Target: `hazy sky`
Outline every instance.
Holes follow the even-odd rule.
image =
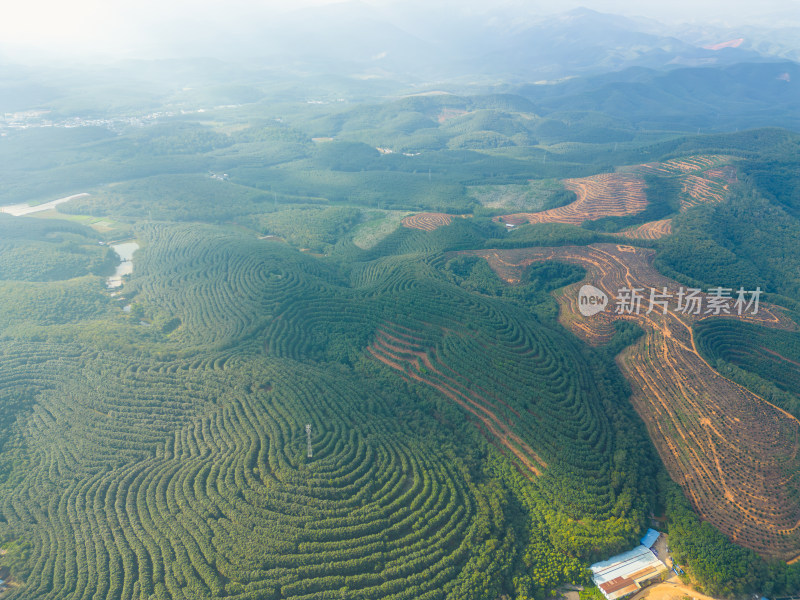
[[[149,56],[173,32],[195,28],[200,36],[217,28],[226,31],[235,30],[237,23],[267,22],[277,13],[291,11],[304,6],[331,3],[338,0],[25,0],[5,0],[0,15],[0,43],[7,54],[18,58],[43,53],[67,56],[75,54],[95,53],[99,56]],[[518,6],[526,12],[558,12],[581,5],[601,11],[683,22],[715,20],[738,26],[774,13],[784,15],[774,21],[777,26],[786,18],[800,19],[800,0],[760,0],[756,4],[751,0],[673,0],[656,2],[651,0],[501,0],[507,6]],[[499,2],[466,0],[363,0],[367,4],[380,7],[392,4],[395,11],[402,10],[416,1],[427,6],[447,3],[461,10],[481,11]]]

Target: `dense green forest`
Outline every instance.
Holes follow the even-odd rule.
[[[554,294],[587,274],[574,264],[549,261],[527,265],[518,284],[510,286],[482,259],[454,254],[458,250],[619,243],[614,234],[630,226],[672,216],[674,233],[657,240],[624,240],[656,250],[656,265],[666,275],[690,284],[763,287],[770,301],[795,311],[800,288],[799,221],[795,154],[800,136],[777,128],[694,136],[662,130],[648,132],[592,111],[543,115],[532,101],[512,94],[409,96],[382,102],[321,108],[299,103],[248,105],[232,115],[219,110],[111,131],[100,126],[11,130],[0,148],[10,173],[0,193],[4,205],[89,193],[34,217],[0,214],[0,565],[12,585],[3,597],[19,599],[445,599],[550,599],[561,584],[589,584],[588,565],[636,545],[657,507],[664,506],[674,555],[707,592],[723,596],[798,591],[800,569],[766,562],[699,520],[677,485],[667,478],[615,358],[643,335],[632,323],[618,322],[609,343],[592,347],[562,326]],[[699,153],[731,155],[740,178],[725,201],[680,211],[681,187],[669,177],[646,176],[646,208],[637,214],[578,225],[547,223],[507,228],[491,219],[508,211],[558,209],[577,198],[558,181]],[[798,334],[721,319],[694,325],[698,348],[721,374],[800,416]],[[105,286],[118,261],[109,243],[135,238],[134,270],[118,291]],[[430,231],[402,226],[403,215],[420,212],[447,213],[449,221]]]
[[[800,284],[800,260],[792,247],[800,234],[800,220],[778,203],[770,200],[756,188],[744,183],[726,203],[701,207],[678,216],[673,222],[678,235],[665,238],[659,245],[658,262],[665,272],[678,274],[688,282],[699,282],[704,286],[727,285],[749,285],[752,290],[757,286],[775,296],[774,300],[790,307],[796,307]]]

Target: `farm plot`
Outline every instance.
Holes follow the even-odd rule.
[[[406,217],[402,220],[403,227],[428,231],[432,231],[436,229],[450,224],[455,217],[461,217],[461,215],[454,215],[443,213],[424,212]]]
[[[578,225],[584,222],[611,216],[626,216],[635,214],[645,209],[647,201],[644,191],[645,181],[635,174],[619,173],[610,173],[577,179],[567,179],[563,181],[565,188],[574,192],[578,200],[565,206],[536,213],[518,213],[497,217],[493,220],[512,224],[533,223],[562,223]]]
[[[659,239],[672,233],[672,219],[660,219],[662,220],[652,221],[616,234],[620,237],[631,239],[637,239],[650,240]]]
[[[718,374],[697,352],[692,325],[700,319],[716,317],[705,314],[697,316],[676,312],[676,296],[680,285],[659,274],[651,265],[654,253],[650,250],[610,244],[601,244],[585,247],[533,248],[514,250],[483,250],[460,253],[483,256],[498,275],[510,283],[518,282],[525,266],[538,261],[553,260],[582,265],[587,271],[587,282],[603,290],[611,299],[605,311],[592,317],[584,317],[577,311],[578,283],[564,288],[558,296],[562,324],[594,345],[609,340],[613,332],[613,321],[621,318],[635,322],[646,332],[642,339],[621,353],[617,360],[633,389],[632,400],[673,479],[682,486],[698,513],[738,543],[765,556],[787,559],[800,553],[800,508],[794,500],[800,491],[800,423],[793,416]],[[648,301],[643,302],[640,314],[615,314],[617,291],[624,287],[663,290],[672,295],[666,315],[660,307],[647,315]],[[795,325],[774,307],[762,305],[757,315],[745,314],[736,318],[774,328],[789,329]]]
[[[21,434],[37,446],[35,458],[15,475],[14,484],[0,484],[0,515],[31,542],[30,572],[12,598],[92,597],[97,598],[238,598],[242,600],[333,597],[346,585],[365,598],[444,598],[503,515],[482,487],[470,483],[458,459],[383,418],[353,419],[367,404],[387,402],[376,389],[368,392],[359,380],[330,376],[322,370],[287,361],[159,363],[39,344],[0,349],[0,398],[31,388],[18,382],[30,363],[36,361],[35,404]],[[312,424],[313,459],[306,456],[305,423]],[[80,371],[82,386],[72,387],[70,375]]]
[[[723,201],[730,185],[737,181],[737,171],[730,163],[731,157],[723,155],[701,155],[682,159],[675,159],[659,163],[647,163],[633,169],[637,172],[665,177],[673,177],[679,180],[681,187],[681,207],[682,211],[697,205],[709,203],[717,203]]]
[[[641,478],[613,462],[624,445],[646,445],[645,436],[614,403],[618,388],[594,369],[594,359],[560,331],[544,327],[524,314],[507,313],[507,305],[456,288],[450,292],[396,286],[394,307],[414,306],[377,324],[365,354],[386,366],[387,375],[401,377],[423,393],[438,397],[445,415],[461,414],[517,466],[519,472],[536,484],[563,533],[572,540],[581,539],[577,552],[592,554],[602,547],[623,547],[626,543],[625,524],[638,517],[636,508],[620,521],[618,512],[631,510],[625,507],[627,493],[620,493],[611,484],[618,481],[635,496]],[[608,473],[619,470],[619,479],[609,480]]]
[[[479,392],[470,389],[462,383],[442,372],[446,367],[434,365],[429,355],[429,349],[422,345],[421,340],[397,325],[393,325],[378,329],[375,341],[368,349],[371,355],[388,366],[401,372],[405,378],[423,383],[433,387],[476,417],[493,439],[519,459],[529,471],[536,475],[541,475],[541,468],[548,466],[525,441],[512,431],[507,418],[510,411],[520,415],[499,399],[489,400]],[[439,359],[434,352],[434,361]],[[501,416],[501,410],[505,412],[505,416]]]
[[[564,187],[575,192],[578,198],[575,202],[559,208],[533,213],[518,213],[500,216],[493,220],[517,225],[525,223],[561,223],[579,225],[585,222],[608,217],[620,217],[634,215],[644,210],[648,204],[644,177],[648,175],[676,179],[680,187],[680,211],[700,204],[722,202],[731,184],[737,181],[736,168],[730,165],[731,158],[723,155],[701,155],[687,158],[621,168],[618,172],[597,175],[584,178],[563,180]],[[663,220],[650,223],[620,235],[640,239],[655,239],[669,233]]]
[[[736,181],[736,171],[734,167],[726,166],[707,170],[700,174],[691,174],[682,179],[682,189],[684,193],[681,201],[681,210],[685,210],[694,206],[707,203],[718,203],[723,201],[731,183]]]
[[[634,170],[644,172],[649,172],[657,175],[666,176],[674,176],[689,173],[694,173],[723,166],[729,164],[731,160],[731,156],[711,154],[712,155],[699,155],[677,159],[673,159],[662,162],[647,163],[633,167],[627,167],[623,170]]]

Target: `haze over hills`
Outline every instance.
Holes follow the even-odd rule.
[[[676,1],[649,9],[624,0],[596,0],[590,9],[571,2],[305,2],[289,5],[199,0],[171,3],[143,0],[134,8],[77,0],[75,7],[51,6],[25,42],[27,4],[7,8],[0,82],[0,600],[555,600],[581,585],[581,600],[595,600],[668,573],[697,592],[728,600],[800,594],[800,83],[793,20],[748,25],[749,3]],[[630,572],[602,588],[589,566],[637,548],[651,526],[663,531],[654,572]],[[59,45],[84,33],[80,61]],[[764,0],[760,10],[791,13],[791,1]],[[595,312],[584,310],[590,285]]]
[[[781,126],[797,129],[798,125],[797,99],[800,95],[800,69],[796,62],[743,63],[722,67],[677,68],[665,72],[652,69],[634,68],[592,77],[575,79],[556,85],[528,85],[518,88],[518,93],[530,99],[542,114],[588,111],[599,112],[616,118],[638,128],[719,131],[750,127]]]
[[[483,76],[489,80],[554,79],[585,73],[598,73],[637,65],[659,68],[672,65],[721,64],[761,58],[757,52],[735,49],[719,52],[692,45],[672,37],[642,32],[637,23],[629,19],[584,9],[511,23],[506,15],[462,15],[457,12],[445,14],[427,11],[416,16],[407,14],[402,28],[388,22],[378,10],[357,2],[328,5],[284,15],[259,32],[258,40],[237,36],[237,44],[250,44],[239,48],[227,46],[230,57],[243,54],[310,68],[322,66],[328,60],[339,69],[345,66],[381,74],[429,79]]]
[[[108,112],[132,104],[189,108],[208,101],[218,104],[236,104],[303,96],[308,100],[365,99],[435,90],[440,83],[457,93],[517,92],[533,100],[540,112],[594,111],[629,120],[629,125],[664,128],[667,122],[683,130],[699,127],[711,131],[780,124],[795,127],[794,102],[798,78],[795,65],[776,66],[797,54],[796,39],[776,30],[773,43],[765,43],[769,33],[763,29],[755,39],[741,30],[660,25],[648,19],[623,17],[579,7],[556,15],[504,7],[477,9],[421,4],[400,7],[343,2],[255,16],[254,20],[235,21],[236,10],[214,28],[201,21],[168,32],[153,28],[151,44],[166,43],[167,47],[140,48],[137,58],[94,69],[90,62],[61,65],[21,67],[8,58],[2,69],[0,111],[12,112],[28,108],[54,108],[58,99],[61,111]],[[168,62],[140,60],[155,52],[174,58]],[[707,46],[741,37],[744,42],[710,50]],[[89,86],[96,95],[98,88],[106,88],[96,100],[81,90]]]
[[[197,15],[165,13],[164,20],[148,23],[147,34],[129,41],[135,58],[167,58],[214,57],[238,62],[255,59],[282,69],[372,69],[376,72],[421,79],[486,76],[557,79],[561,77],[641,66],[654,67],[717,65],[756,60],[762,57],[792,58],[798,50],[795,38],[790,37],[792,21],[783,18],[770,28],[743,25],[725,29],[718,26],[664,25],[651,19],[625,17],[581,7],[559,12],[552,7],[484,6],[433,3],[369,4],[359,0],[280,10],[250,8],[250,14],[237,2],[208,22],[200,4]],[[705,47],[738,38],[745,38],[739,47],[711,50]],[[69,47],[58,49],[50,58],[70,57]],[[31,48],[29,60],[36,60],[36,48]],[[121,56],[94,54],[94,59]],[[13,45],[5,42],[5,52],[11,52]]]
[[[552,79],[623,69],[632,66],[663,68],[678,66],[720,65],[757,60],[770,54],[742,48],[707,50],[704,44],[691,44],[672,35],[652,33],[635,20],[582,8],[552,15],[529,14],[526,19],[499,10],[481,14],[413,5],[387,14],[385,10],[360,2],[344,2],[285,13],[241,31],[237,23],[237,30],[200,46],[183,45],[179,34],[173,41],[171,50],[178,55],[213,56],[230,59],[261,57],[266,63],[279,64],[282,68],[351,70],[361,76],[408,78],[415,80],[449,79],[482,77],[489,81]]]

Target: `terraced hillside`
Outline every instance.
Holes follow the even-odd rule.
[[[142,244],[131,281],[93,313],[91,296],[79,318],[6,329],[0,347],[0,399],[7,408],[0,437],[0,537],[11,568],[9,599],[168,598],[304,599],[355,595],[362,598],[485,598],[513,589],[530,596],[585,577],[581,562],[626,547],[637,535],[647,514],[649,463],[627,464],[625,455],[647,455],[646,435],[616,403],[620,382],[604,372],[603,358],[508,301],[475,295],[447,278],[439,254],[384,255],[343,270],[336,264],[225,226],[149,224],[136,229]],[[426,235],[432,245],[449,239],[443,230],[397,233],[409,244]],[[306,454],[305,424],[311,424],[312,457]],[[130,315],[114,303],[130,303]]]
[[[585,356],[558,333],[498,311],[496,306],[475,304],[466,311],[440,297],[441,308],[435,312],[403,316],[379,325],[367,352],[405,380],[428,387],[478,427],[490,443],[515,462],[522,473],[530,477],[555,512],[548,517],[558,521],[556,547],[566,551],[569,546],[594,557],[601,545],[624,547],[624,526],[609,515],[621,516],[630,509],[638,520],[636,505],[628,505],[626,497],[610,487],[604,474],[610,471],[625,479],[624,487],[633,490],[636,485],[619,460],[624,454],[609,455],[610,447],[623,448],[642,443],[636,435],[626,441],[619,437],[626,419],[611,402],[615,384],[598,382],[596,358]],[[485,322],[477,327],[464,327],[461,323],[467,314],[483,314]]]
[[[533,223],[565,223],[578,225],[584,222],[611,216],[625,216],[638,213],[646,207],[647,202],[644,192],[644,181],[635,175],[611,173],[598,175],[579,179],[568,179],[563,181],[565,187],[577,194],[577,200],[565,206],[537,213],[519,213],[498,217],[495,219],[509,224]]]
[[[681,198],[681,210],[685,210],[693,206],[708,203],[715,203],[723,201],[730,185],[736,182],[737,178],[736,169],[730,164],[731,158],[724,155],[700,155],[694,157],[675,159],[659,163],[649,163],[641,166],[636,169],[639,173],[679,178],[683,194]]]
[[[404,377],[429,385],[456,403],[478,419],[491,438],[503,446],[522,462],[527,470],[538,476],[547,465],[525,441],[513,432],[508,419],[509,411],[517,417],[521,417],[519,412],[510,408],[507,403],[499,399],[494,401],[488,400],[477,392],[473,392],[454,378],[443,374],[439,367],[434,365],[428,355],[430,349],[425,346],[423,341],[404,328],[395,325],[377,330],[375,342],[368,349],[373,356],[388,366],[402,373]]]
[[[584,247],[536,248],[466,252],[486,259],[499,276],[511,283],[518,281],[525,266],[539,261],[552,260],[578,264],[587,269],[587,281],[605,292],[611,300],[603,313],[587,318],[578,313],[578,282],[564,289],[558,298],[561,309],[560,320],[577,335],[595,344],[609,340],[615,319],[632,320],[646,332],[642,340],[624,351],[618,361],[634,390],[632,399],[673,479],[681,484],[698,513],[738,543],[767,556],[790,559],[800,553],[800,509],[795,500],[799,492],[796,476],[800,468],[800,423],[794,416],[718,374],[698,353],[692,327],[698,319],[714,319],[714,315],[676,312],[678,284],[664,277],[652,268],[653,251],[627,246],[601,244]],[[660,306],[647,314],[648,300],[643,301],[641,313],[616,314],[615,308],[621,288],[657,289],[671,295],[666,315]],[[778,329],[795,329],[794,323],[773,307],[762,305],[758,314],[747,314],[736,318]]]
[[[625,167],[624,170],[632,170],[645,172],[649,172],[663,176],[677,176],[685,174],[695,173],[710,169],[715,169],[730,162],[730,157],[725,155],[712,154],[708,155],[698,155],[669,160],[661,162],[647,163],[634,167]]]
[[[630,229],[621,232],[617,235],[630,239],[636,239],[651,240],[658,239],[672,233],[672,219],[660,219],[662,220],[652,221]]]
[[[657,94],[676,83],[690,112],[669,110],[655,95],[643,104],[659,109],[621,113],[614,97],[647,69],[615,73],[603,99],[590,90],[603,74],[546,85],[498,85],[496,68],[471,74],[445,57],[406,77],[394,68],[426,50],[399,38],[403,56],[355,52],[350,39],[328,57],[353,55],[348,74],[329,68],[317,78],[306,54],[294,52],[291,69],[180,60],[92,73],[79,69],[61,82],[30,68],[14,69],[0,122],[0,194],[5,205],[73,197],[36,217],[0,214],[0,558],[1,600],[550,600],[569,584],[589,585],[588,564],[632,548],[662,509],[674,554],[707,596],[738,598],[800,594],[800,401],[800,328],[793,329],[800,281],[798,174],[800,135],[777,129],[716,133],[793,116],[783,65],[715,70],[727,82],[717,95],[736,115],[714,120],[704,135],[682,135],[726,108],[688,93],[702,70],[676,69],[680,77],[644,82]],[[757,317],[580,313],[575,293],[586,278],[613,296],[620,285],[674,289],[677,282],[657,274],[654,264],[681,281],[759,284],[787,313],[765,304]],[[105,286],[118,261],[112,248],[122,239],[137,240],[132,270],[113,291]],[[737,98],[735,78],[767,81],[755,103]],[[484,89],[479,97],[454,95],[470,87]],[[726,536],[773,559],[769,564]],[[569,19],[598,21],[579,11]]]
[[[797,416],[800,411],[800,333],[793,331],[774,332],[743,322],[728,320],[707,320],[695,326],[698,348],[707,359],[725,374],[761,396],[776,402]]]
[[[702,204],[722,202],[731,184],[737,182],[736,169],[731,164],[731,157],[720,155],[700,155],[685,158],[620,168],[618,172],[577,179],[567,179],[563,181],[565,187],[575,192],[578,197],[576,201],[565,206],[536,213],[519,213],[495,217],[496,221],[518,225],[524,223],[563,223],[576,225],[609,217],[627,217],[643,212],[648,204],[644,176],[653,176],[675,180],[680,184],[680,211]],[[619,235],[633,239],[657,239],[671,233],[671,219],[659,219],[623,232]]]
[[[23,362],[36,360],[39,368],[34,408],[22,436],[27,440],[43,437],[27,470],[10,473],[16,485],[5,489],[1,505],[4,527],[11,527],[31,545],[30,572],[18,598],[62,597],[66,589],[75,597],[268,598],[308,598],[347,586],[365,597],[440,597],[459,583],[459,574],[501,520],[492,491],[470,483],[457,459],[377,416],[366,423],[357,418],[359,406],[387,401],[374,389],[288,361],[234,361],[227,364],[134,363],[119,356],[92,357],[76,350],[69,356],[58,355],[45,345],[15,346],[17,361],[3,361],[2,380],[13,380]],[[313,460],[305,456],[305,423],[312,424]],[[90,374],[81,390],[71,388],[74,371]]]
[[[401,220],[404,227],[426,231],[431,231],[443,226],[449,225],[456,215],[452,215],[444,213],[436,213],[427,212],[411,215]]]
[[[252,338],[268,324],[282,305],[290,302],[298,295],[322,295],[336,279],[335,273],[314,258],[272,240],[261,240],[202,225],[179,226],[143,226],[138,235],[147,245],[137,256],[137,272],[141,272],[142,277],[136,277],[126,289],[126,293],[146,299],[153,318],[158,322],[171,324],[170,342],[183,348],[184,353],[190,348],[229,347]]]

